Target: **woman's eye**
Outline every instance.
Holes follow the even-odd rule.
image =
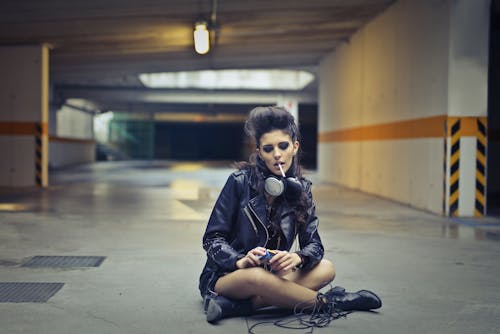
[[[287,142],[282,142],[278,144],[278,146],[281,150],[285,150],[289,147],[289,143]]]
[[[269,145],[265,145],[264,147],[263,145],[263,150],[267,153],[268,153],[272,152],[273,148],[273,147]]]

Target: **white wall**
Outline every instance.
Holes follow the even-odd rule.
[[[355,126],[381,123],[443,114],[447,113],[448,47],[448,8],[445,1],[410,1],[406,0],[395,4],[353,36],[352,40],[332,53],[321,62],[320,102],[320,132]]]
[[[320,140],[318,152],[319,179],[390,198],[423,209],[441,213],[443,193],[443,161],[445,156],[443,136],[432,136],[427,138],[355,140],[321,140],[321,134],[349,129],[450,114],[450,96],[461,96],[460,92],[468,88],[458,84],[450,88],[449,80],[459,80],[451,75],[459,76],[461,80],[471,72],[470,67],[462,68],[463,62],[451,64],[450,59],[456,59],[457,40],[466,43],[458,28],[467,17],[459,17],[471,9],[464,4],[468,0],[452,1],[422,1],[402,0],[397,2],[355,34],[350,41],[329,54],[320,64],[319,113],[319,126]],[[479,7],[476,23],[485,16],[484,7],[489,1],[478,0]],[[475,98],[483,92],[484,85],[482,80],[478,88],[474,88]],[[474,35],[487,29],[487,22],[474,30]],[[475,41],[467,49],[487,46]],[[472,106],[468,109],[478,105],[474,101],[468,101]],[[480,80],[485,79],[479,73],[474,72]],[[462,115],[478,115],[465,111]],[[478,113],[484,115],[485,109]]]
[[[93,127],[93,115],[89,113],[85,112],[66,106],[62,106],[57,112],[57,125],[56,136],[59,137],[71,138],[88,139],[93,139],[94,134]]]
[[[488,67],[489,37],[488,30],[490,3],[484,0],[466,1],[455,1],[451,7],[450,19],[449,82],[449,99],[450,103],[449,114],[456,116],[487,116]]]
[[[50,137],[49,146],[49,165],[52,169],[70,165],[95,162],[95,146],[93,126],[93,115],[67,106],[63,106],[58,110],[55,118],[56,124],[56,133]]]
[[[2,155],[0,163],[0,186],[13,187],[27,187],[35,185],[35,139],[31,136],[0,136],[0,151]]]
[[[95,161],[95,142],[90,140],[88,141],[74,141],[62,139],[54,139],[50,140],[49,163],[50,168],[58,168],[71,165],[90,163]]]

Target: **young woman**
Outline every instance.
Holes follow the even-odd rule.
[[[245,132],[255,140],[256,148],[248,162],[239,163],[238,170],[230,175],[215,204],[203,238],[203,246],[207,253],[207,261],[200,277],[199,287],[203,298],[207,321],[213,323],[225,317],[251,314],[254,310],[268,306],[293,309],[297,305],[304,307],[331,309],[333,302],[338,310],[367,310],[381,307],[380,299],[371,292],[364,290],[348,294],[341,288],[337,287],[323,294],[317,292],[335,278],[335,269],[330,261],[323,259],[324,249],[318,231],[318,220],[311,192],[311,182],[302,176],[298,158],[300,148],[298,128],[292,115],[282,107],[257,107],[251,111],[245,125]],[[298,246],[292,250],[292,244],[298,238]]]

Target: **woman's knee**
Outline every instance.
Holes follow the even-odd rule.
[[[220,278],[215,285],[215,291],[220,294],[235,298],[246,298],[257,294],[261,285],[265,284],[265,278],[269,273],[262,268],[258,267],[253,268],[239,269]]]
[[[330,283],[335,277],[335,267],[331,261],[324,259],[320,261],[315,269],[315,275],[317,279],[320,283],[320,286]]]
[[[247,283],[252,285],[253,286],[257,289],[257,291],[261,289],[262,287],[267,285],[269,284],[269,280],[274,278],[274,275],[264,269],[260,267],[255,267],[253,268],[249,268],[245,270],[249,271],[246,273]]]
[[[264,269],[260,267],[254,267],[250,268],[240,269],[236,271],[225,276],[224,277],[225,280],[228,280],[239,285],[256,287],[257,288],[262,285],[267,281],[272,274],[268,272]]]
[[[335,267],[331,261],[324,259],[323,259],[318,263],[318,268],[324,281],[329,281],[329,282],[333,281],[336,275]]]

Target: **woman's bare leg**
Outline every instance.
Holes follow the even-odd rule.
[[[235,299],[258,299],[260,304],[269,305],[273,305],[286,308],[291,308],[298,303],[304,302],[314,304],[317,293],[313,290],[302,286],[296,283],[277,276],[259,267],[240,269],[230,273],[220,278],[215,285],[215,292],[224,296]],[[261,306],[254,303],[254,309]]]
[[[331,282],[335,277],[335,269],[333,265],[330,261],[323,259],[313,268],[309,271],[305,272],[299,270],[290,273],[283,277],[284,278],[305,287],[315,291],[319,290]],[[261,307],[270,306],[263,300],[257,296],[253,301],[256,309]]]
[[[224,296],[235,299],[246,299],[251,298],[253,302],[254,308],[258,308],[269,305],[287,308],[291,308],[300,303],[304,306],[314,306],[316,302],[317,290],[328,283],[333,279],[335,274],[333,266],[329,261],[323,260],[308,273],[303,273],[299,271],[293,272],[283,277],[279,277],[259,267],[240,269],[219,278],[215,286],[215,291]]]
[[[284,278],[294,282],[310,289],[318,291],[319,290],[331,282],[335,277],[335,269],[332,263],[328,260],[323,259],[313,268],[309,271],[305,272],[299,270],[287,274]]]

